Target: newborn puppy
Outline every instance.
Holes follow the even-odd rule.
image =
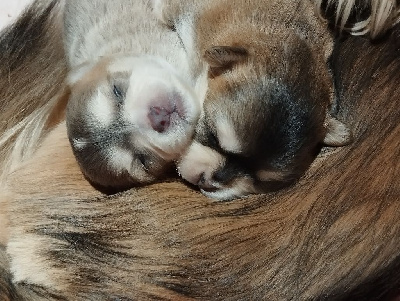
[[[332,116],[335,110],[333,81],[327,64],[333,47],[333,40],[325,24],[319,18],[311,1],[274,0],[270,1],[258,0],[247,1],[237,0],[213,0],[195,1],[161,0],[154,3],[157,14],[164,23],[177,30],[185,45],[193,45],[199,59],[204,59],[209,65],[209,87],[203,107],[203,112],[196,129],[194,140],[186,153],[179,162],[178,169],[184,179],[200,187],[201,192],[210,197],[225,200],[253,193],[271,191],[292,183],[302,175],[314,159],[321,145],[342,146],[350,141],[350,132],[345,125]]]
[[[70,0],[65,2],[64,12],[65,50],[70,70],[68,81],[70,93],[66,116],[68,135],[75,156],[83,172],[92,183],[101,187],[121,190],[138,184],[151,182],[160,177],[173,160],[177,159],[190,143],[200,113],[201,101],[205,94],[207,82],[207,73],[193,69],[176,33],[157,22],[148,1],[144,0],[98,0],[90,1]]]

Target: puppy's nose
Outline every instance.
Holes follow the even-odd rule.
[[[205,173],[202,173],[199,178],[199,180],[197,184],[199,188],[205,191],[210,192],[216,191],[218,188],[215,184],[206,177]]]
[[[151,106],[149,111],[148,116],[151,125],[154,130],[160,133],[162,133],[166,131],[169,127],[171,122],[171,114],[172,114],[171,110],[164,107],[155,106]]]
[[[214,172],[212,176],[212,180],[221,184],[227,184],[233,180],[236,174],[234,169],[229,166],[225,166],[221,168],[220,168]]]

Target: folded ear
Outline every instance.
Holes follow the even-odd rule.
[[[226,71],[230,69],[236,64],[245,60],[248,56],[248,51],[244,48],[240,47],[224,46],[215,46],[207,49],[204,55],[204,59],[210,65],[209,71],[210,77],[215,77],[220,75]]]
[[[328,146],[342,146],[346,145],[350,143],[352,139],[352,135],[351,131],[345,124],[333,117],[328,114],[325,121],[326,132],[326,136],[322,142]]]

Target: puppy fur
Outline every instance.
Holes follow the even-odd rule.
[[[177,1],[157,1],[155,10],[163,21],[176,29],[184,41],[192,34],[195,50],[209,65],[210,80],[201,118],[197,126],[194,141],[178,164],[178,168],[183,178],[200,187],[201,191],[208,196],[224,200],[249,194],[274,190],[291,183],[299,178],[309,166],[323,143],[330,146],[341,146],[350,142],[350,130],[331,115],[335,113],[333,80],[327,63],[334,43],[326,23],[319,18],[312,1],[298,1],[295,6],[292,1],[264,1],[260,0]]]
[[[207,88],[207,78],[206,67],[200,74],[191,67],[189,58],[176,33],[156,21],[148,0],[128,1],[124,0],[112,1],[105,0],[87,1],[76,0],[65,2],[64,24],[65,49],[69,66],[71,70],[68,81],[71,90],[66,115],[68,134],[74,153],[86,177],[96,185],[120,189],[124,189],[138,184],[151,182],[162,176],[165,170],[186,148],[190,142],[200,113],[201,102]]]
[[[333,59],[334,73],[341,105],[338,117],[347,121],[353,130],[354,142],[347,148],[328,150],[326,155],[320,155],[300,182],[286,190],[272,194],[252,196],[235,202],[216,203],[178,182],[160,183],[107,197],[99,195],[84,179],[68,144],[65,125],[60,124],[45,137],[38,151],[14,172],[9,180],[12,196],[9,200],[10,227],[8,255],[4,257],[4,248],[0,248],[0,300],[261,300],[391,300],[399,291],[400,244],[399,207],[400,184],[399,137],[400,133],[399,48],[400,28],[395,28],[389,37],[373,45],[366,39],[350,38],[338,45]],[[15,57],[15,65],[22,63]]]
[[[330,156],[320,155],[305,176],[296,186],[274,194],[253,196],[236,202],[215,203],[178,182],[161,183],[107,197],[101,195],[83,178],[67,140],[65,124],[60,124],[41,140],[39,150],[12,174],[9,184],[13,188],[8,199],[10,206],[10,243],[7,256],[4,247],[0,248],[0,300],[303,300],[391,300],[400,293],[399,214],[400,175],[398,138],[400,134],[399,71],[399,48],[400,28],[395,28],[389,37],[372,45],[366,39],[350,38],[337,46],[333,62],[341,103],[340,118],[348,120],[355,136],[352,146],[327,152]],[[0,57],[0,69],[8,64],[18,67],[13,74],[14,86],[27,75],[23,69],[35,66],[35,60],[24,60],[29,48],[39,42],[37,50],[50,49],[56,53],[58,49],[46,44],[41,34],[40,39],[20,39],[15,48],[25,54]],[[38,107],[44,100],[17,94],[7,100],[20,105],[1,114],[1,118],[18,113],[33,100]],[[14,37],[29,36],[30,27],[22,26],[9,31]],[[47,84],[32,76],[31,87]],[[1,76],[0,91],[8,86],[8,78]],[[60,36],[48,36],[56,40]],[[15,126],[11,120],[7,126]]]

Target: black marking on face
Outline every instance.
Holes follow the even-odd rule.
[[[319,143],[322,139],[322,110],[307,99],[307,94],[303,93],[276,81],[270,81],[269,85],[249,85],[245,87],[232,88],[229,100],[215,100],[215,108],[205,108],[205,115],[200,121],[196,130],[195,140],[219,152],[225,159],[225,165],[214,172],[213,179],[222,184],[227,184],[238,177],[247,176],[252,178],[256,184],[262,185],[272,191],[274,187],[281,187],[283,183],[290,183],[304,172],[318,152]],[[234,131],[242,148],[240,153],[232,153],[221,148],[216,132],[216,120],[219,114],[223,114],[235,128]],[[280,181],[272,179],[268,185],[257,179],[257,171],[262,169],[274,172],[281,172],[286,176]],[[230,109],[224,110],[228,105]]]

